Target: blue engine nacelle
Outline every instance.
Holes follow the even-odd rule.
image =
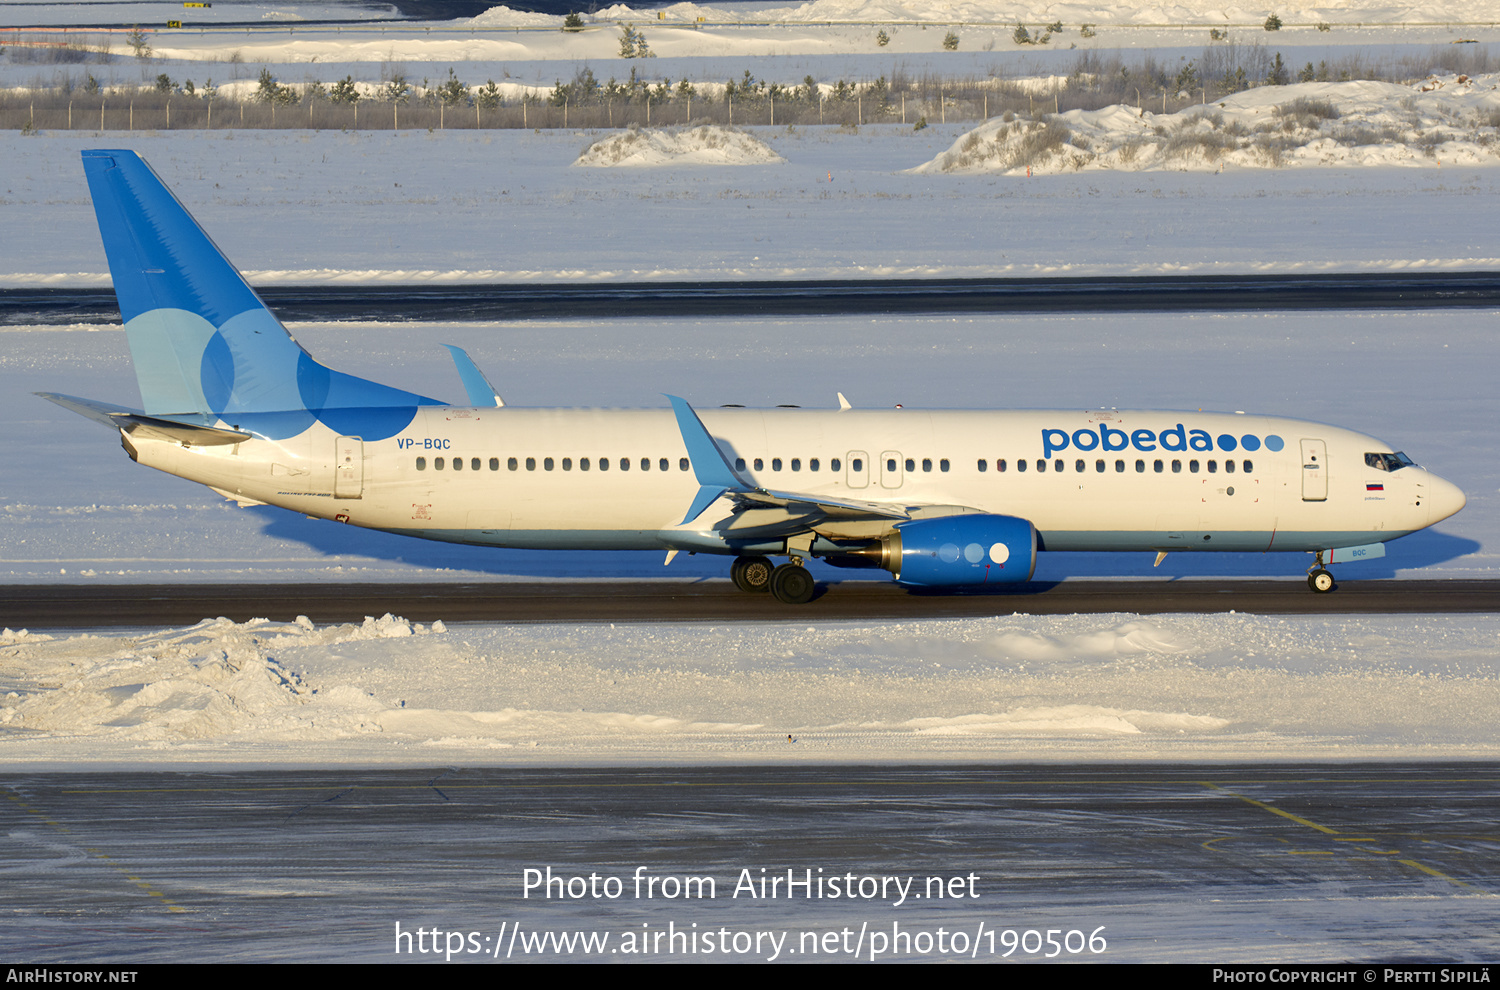
[[[893,533],[882,540],[879,548],[880,562],[903,584],[924,587],[973,587],[1030,581],[1036,565],[1036,530],[1027,519],[983,513],[912,520],[897,524]]]

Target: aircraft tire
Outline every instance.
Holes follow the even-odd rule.
[[[1309,587],[1316,593],[1329,593],[1335,588],[1335,581],[1333,575],[1327,569],[1319,568],[1309,573],[1308,578]]]
[[[785,604],[802,604],[811,600],[815,589],[815,582],[807,568],[794,564],[785,564],[777,567],[771,574],[770,589],[774,597]]]
[[[737,557],[731,568],[731,577],[738,590],[751,593],[764,593],[770,589],[773,567],[769,559],[762,556],[746,557]]]

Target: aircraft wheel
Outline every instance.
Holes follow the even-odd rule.
[[[1334,576],[1326,569],[1318,568],[1309,573],[1308,580],[1309,587],[1316,593],[1327,593],[1333,590],[1335,586]]]
[[[762,556],[738,557],[731,567],[731,577],[736,587],[745,592],[756,593],[766,592],[770,589],[773,566],[769,559]]]
[[[783,603],[792,604],[801,604],[810,601],[815,589],[815,583],[809,571],[804,567],[794,564],[785,564],[775,568],[771,575],[770,588],[773,596]]]

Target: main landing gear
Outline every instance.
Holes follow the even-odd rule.
[[[1308,571],[1308,584],[1311,590],[1316,593],[1329,593],[1337,586],[1334,577],[1324,566],[1324,551],[1317,551],[1314,565]]]
[[[733,583],[742,591],[754,593],[767,592],[770,588],[774,568],[772,562],[764,556],[747,557],[742,556],[737,558],[732,565],[730,573]]]
[[[779,601],[789,604],[801,604],[810,601],[815,591],[815,582],[809,571],[803,566],[799,557],[793,557],[789,563],[774,567],[769,559],[763,556],[742,557],[736,559],[731,568],[731,577],[736,587],[743,591],[757,593],[769,591]]]

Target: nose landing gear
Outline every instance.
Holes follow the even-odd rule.
[[[1327,593],[1333,591],[1337,584],[1331,572],[1324,567],[1324,551],[1317,551],[1313,567],[1309,568],[1307,581],[1310,589],[1316,593]]]

